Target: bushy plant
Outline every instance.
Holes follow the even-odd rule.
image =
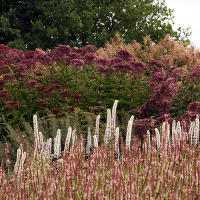
[[[52,51],[43,51],[37,50],[33,52],[26,52],[10,49],[2,45],[1,48],[2,57],[1,74],[1,95],[2,105],[1,112],[4,112],[7,118],[15,124],[19,122],[23,117],[29,121],[32,114],[39,108],[38,112],[41,116],[45,116],[45,108],[47,108],[60,117],[63,111],[73,111],[74,107],[78,106],[82,109],[89,111],[89,107],[99,107],[103,106],[102,102],[109,106],[114,99],[123,97],[128,99],[122,100],[125,108],[132,104],[136,105],[141,104],[141,99],[135,98],[131,93],[131,91],[144,98],[149,89],[145,86],[138,86],[141,84],[140,79],[142,75],[146,70],[146,66],[141,63],[129,63],[132,56],[128,53],[123,51],[118,53],[116,59],[112,60],[102,60],[95,57],[96,48],[93,46],[87,46],[84,48],[71,48],[65,45],[61,45]],[[23,65],[23,69],[19,68]],[[131,103],[127,103],[129,99]],[[141,66],[142,68],[138,71]]]
[[[143,40],[143,45],[135,41],[131,41],[133,43],[125,44],[123,39],[118,32],[117,34],[116,32],[115,37],[111,38],[111,40],[107,42],[105,48],[99,48],[96,53],[101,59],[110,59],[114,58],[117,52],[122,49],[129,51],[133,56],[136,61],[143,62],[148,65],[149,60],[158,60],[164,63],[165,67],[169,67],[174,65],[178,67],[184,67],[184,66],[188,69],[192,69],[195,64],[199,64],[200,60],[200,51],[193,46],[188,43],[181,42],[175,41],[169,37],[171,35],[166,35],[161,41],[156,44],[151,40],[150,36],[146,36]]]
[[[145,38],[143,46],[137,43],[125,45],[117,34],[112,43],[107,45],[106,49],[97,49],[95,46],[89,45],[82,48],[72,48],[66,45],[60,45],[51,50],[45,50],[37,49],[34,51],[25,52],[21,50],[11,49],[4,45],[0,45],[0,114],[5,117],[5,120],[10,122],[14,129],[24,130],[23,120],[32,124],[32,114],[38,113],[42,117],[53,114],[57,118],[63,118],[67,115],[73,115],[77,108],[84,112],[90,112],[102,115],[102,120],[106,121],[106,113],[105,108],[112,105],[113,99],[120,99],[120,110],[118,119],[124,129],[123,119],[126,118],[126,114],[134,113],[140,127],[141,125],[154,119],[156,123],[163,120],[166,113],[170,117],[179,117],[184,114],[191,103],[200,101],[199,74],[199,52],[193,48],[171,40],[168,36],[158,44],[153,44],[149,37]],[[6,138],[8,134],[4,131],[0,132]]]

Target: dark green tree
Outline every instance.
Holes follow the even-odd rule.
[[[1,43],[8,44],[14,46],[23,46],[29,50],[33,50],[37,48],[47,49],[48,48],[52,49],[59,44],[67,44],[71,46],[84,46],[88,44],[92,44],[98,47],[103,47],[108,40],[115,35],[116,32],[120,32],[126,43],[130,43],[133,39],[141,43],[146,35],[150,35],[155,44],[167,34],[169,34],[177,40],[186,40],[190,34],[189,30],[180,28],[176,30],[173,29],[173,10],[167,7],[164,0],[103,0],[45,0],[34,0],[9,1],[9,4],[5,4],[6,0],[2,0],[1,11],[1,16],[0,21],[1,25],[0,30],[1,37],[0,39]]]
[[[41,13],[42,15],[42,10],[39,3],[42,1],[40,0],[1,0],[0,9],[0,43],[6,44],[11,47],[13,48],[17,48],[27,50],[25,49],[30,49],[29,45],[29,41],[27,39],[26,35],[27,33],[31,33],[32,29],[32,22],[36,21],[36,20]]]

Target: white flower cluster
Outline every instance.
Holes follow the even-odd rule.
[[[34,158],[39,155],[41,157],[43,154],[44,158],[45,159],[49,159],[51,155],[52,142],[52,138],[47,139],[47,140],[45,143],[44,141],[42,132],[39,132],[38,130],[38,126],[37,115],[34,115],[33,118],[34,133],[35,141]]]
[[[188,139],[189,136],[190,138],[191,147],[192,146],[198,146],[200,142],[200,136],[199,138],[200,130],[199,116],[197,114],[195,121],[190,122],[189,129],[189,131],[186,131],[184,126],[185,122],[183,120],[183,126],[178,120],[177,124],[175,120],[173,120],[172,124],[171,133],[170,130],[170,124],[167,122],[163,122],[160,129],[161,131],[161,135],[157,127],[155,130],[156,135],[156,139],[157,149],[160,149],[161,147],[161,146],[165,145],[166,149],[165,147],[166,151],[167,149],[171,150],[171,148],[176,146],[178,144],[184,139]]]
[[[14,167],[14,171],[17,175],[18,180],[19,179],[21,175],[22,169],[23,171],[23,167],[26,157],[26,152],[23,152],[23,149],[21,144],[20,147],[17,151],[17,159]]]
[[[117,159],[119,156],[119,127],[116,128],[115,137],[115,155]]]
[[[56,138],[54,138],[54,158],[58,159],[59,158],[61,157],[61,130],[59,129],[58,128]]]
[[[107,146],[112,138],[113,133],[115,136],[116,126],[116,111],[119,100],[115,100],[114,105],[113,103],[112,114],[110,109],[107,109],[107,122],[106,129],[104,137],[104,142]]]
[[[196,121],[191,122],[190,125],[189,133],[191,141],[191,145],[198,146],[200,141],[199,140],[200,125],[199,120],[199,116],[198,114],[195,120]]]
[[[188,132],[186,129],[185,122],[181,123],[173,120],[170,130],[170,124],[167,122],[162,123],[160,127],[160,131],[155,127],[156,144],[157,150],[160,151],[162,146],[164,150],[170,150],[178,144],[184,139],[190,140],[191,146],[198,146],[200,142],[200,136],[199,138],[200,131],[199,114],[194,121],[190,123]],[[107,109],[107,121],[105,133],[104,137],[104,141],[105,145],[108,145],[114,134],[114,149],[116,158],[119,158],[119,127],[116,128],[116,113],[117,105],[119,101],[115,100],[112,110]],[[34,154],[34,158],[39,156],[41,159],[41,155],[45,159],[51,160],[51,154],[52,140],[50,137],[45,143],[44,141],[42,132],[39,132],[38,129],[37,115],[34,115],[33,118],[34,131],[35,145]],[[96,119],[96,124],[94,136],[92,137],[90,127],[88,127],[87,141],[86,146],[86,155],[89,155],[93,147],[97,150],[99,143],[99,131],[100,115],[98,115]],[[64,154],[69,151],[73,152],[75,145],[76,137],[76,129],[72,130],[69,126],[65,142]],[[17,160],[15,165],[14,170],[18,175],[20,177],[23,166],[26,156],[26,152],[23,152],[22,145],[17,151]],[[54,158],[58,159],[62,156],[61,147],[61,129],[58,129],[56,137],[54,139]],[[131,152],[131,141],[132,131],[134,116],[131,116],[128,123],[126,137],[126,148]],[[150,153],[152,148],[151,143],[151,137],[150,132],[151,131],[147,130],[147,140],[144,145],[145,149]],[[70,140],[71,141],[71,148],[70,145]],[[93,138],[93,144],[92,143],[92,138]]]
[[[130,152],[131,150],[131,133],[133,124],[134,116],[132,115],[128,123],[127,131],[126,138],[126,146],[129,150]]]
[[[86,155],[89,155],[90,152],[92,147],[92,139],[91,134],[90,127],[88,127],[88,131],[87,140],[86,151]]]

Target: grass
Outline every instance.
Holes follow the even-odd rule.
[[[26,153],[25,163],[21,162],[22,168],[14,171],[11,169],[6,174],[3,164],[0,169],[0,199],[121,199],[196,199],[200,199],[200,164],[199,160],[200,156],[199,141],[199,117],[196,118],[195,122],[188,124],[188,129],[180,128],[177,122],[173,127],[169,128],[169,123],[165,122],[157,128],[157,136],[153,134],[145,134],[143,143],[134,135],[132,134],[132,127],[130,124],[127,132],[128,140],[124,141],[121,132],[117,126],[113,128],[112,123],[115,115],[111,115],[112,117],[107,116],[107,124],[112,124],[106,128],[107,141],[103,143],[98,141],[98,146],[94,147],[93,139],[94,135],[92,131],[91,141],[88,137],[86,142],[81,134],[80,138],[77,137],[75,128],[71,136],[69,148],[62,149],[58,130],[56,136],[57,140],[54,145],[47,144],[43,137],[39,132],[36,119],[34,122],[34,134],[35,142],[31,151]],[[117,110],[113,105],[112,114]],[[21,145],[19,153],[23,151],[23,145]],[[90,147],[86,156],[86,146]],[[96,134],[100,131],[96,125]],[[19,156],[19,163],[23,158]],[[189,128],[194,124],[193,130]],[[128,123],[131,124],[131,118]],[[50,150],[50,154],[46,153]]]

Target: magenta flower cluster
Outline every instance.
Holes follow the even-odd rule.
[[[147,101],[140,109],[134,109],[130,111],[133,114],[140,115],[144,118],[148,118],[153,115],[159,120],[163,119],[165,114],[169,114],[171,108],[171,104],[173,100],[177,95],[179,88],[177,85],[177,80],[178,82],[181,78],[183,69],[172,66],[167,73],[165,69],[164,70],[164,65],[161,61],[151,60],[149,63],[149,67],[151,71],[150,79],[148,83],[151,88],[152,88],[152,92]]]
[[[153,116],[158,120],[164,120],[167,114],[169,120],[171,118],[170,113],[173,100],[176,98],[180,88],[178,83],[181,83],[183,76],[183,68],[172,66],[166,69],[164,64],[160,61],[154,60],[149,60],[148,67],[145,63],[136,61],[131,53],[124,49],[120,49],[112,59],[103,59],[97,57],[97,48],[92,45],[88,45],[82,48],[73,47],[73,48],[67,45],[60,45],[51,50],[44,51],[40,50],[25,52],[21,50],[13,49],[1,44],[0,47],[0,100],[5,103],[7,109],[20,107],[20,101],[12,96],[9,91],[5,90],[4,83],[18,83],[23,82],[26,89],[31,91],[36,88],[39,96],[36,102],[41,106],[45,107],[51,103],[50,97],[54,96],[57,100],[64,97],[76,99],[77,103],[81,98],[83,101],[88,97],[84,94],[78,93],[78,91],[72,92],[68,89],[64,88],[67,84],[67,80],[56,80],[56,76],[50,77],[47,79],[48,85],[44,84],[43,73],[34,71],[34,69],[38,67],[38,62],[40,66],[52,66],[61,64],[62,67],[66,68],[70,66],[74,67],[75,71],[89,65],[93,66],[96,72],[100,72],[100,74],[107,74],[109,75],[117,73],[124,74],[128,73],[133,75],[132,86],[137,81],[133,80],[140,77],[141,84],[145,84],[145,89],[149,87],[150,92],[146,102],[138,108],[134,107],[130,112],[135,115],[141,118],[148,119]],[[188,78],[191,83],[198,83],[200,75],[200,64],[195,65]],[[193,117],[198,111],[192,108],[199,103],[195,102],[189,106],[189,110],[184,114]],[[35,80],[31,80],[23,73],[33,69],[34,79]],[[59,112],[59,108],[52,108],[53,113]],[[104,89],[100,90],[100,86],[95,86],[100,92],[104,92]],[[51,69],[52,74],[56,73],[56,69]],[[89,94],[90,89],[87,84],[85,84]],[[75,82],[79,82],[78,77]],[[50,74],[46,74],[46,78]],[[140,94],[144,94],[142,90]],[[82,102],[83,104],[87,102]]]

